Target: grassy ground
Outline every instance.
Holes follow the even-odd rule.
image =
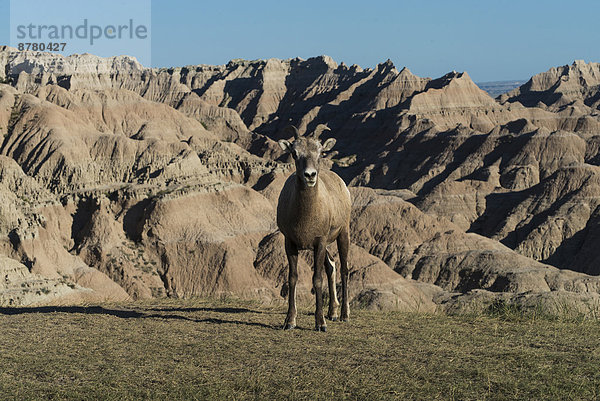
[[[53,307],[0,309],[0,399],[112,399],[116,400],[161,399],[334,399],[454,399],[458,400],[543,399],[598,399],[600,392],[600,323],[596,321],[575,321],[517,316],[455,316],[355,311],[351,323],[329,323],[328,333],[313,332],[314,318],[304,309],[298,319],[299,329],[287,333],[278,329],[284,319],[284,307],[271,308],[235,301],[163,301],[148,303],[78,307]]]

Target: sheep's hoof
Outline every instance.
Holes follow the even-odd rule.
[[[349,318],[347,317],[343,318],[341,318],[340,321],[343,322],[348,322],[349,320]]]
[[[322,326],[317,326],[315,330],[318,331],[322,332],[326,332],[327,330],[327,329],[326,325],[320,325]]]
[[[286,323],[283,327],[284,330],[291,330],[295,328],[297,326],[289,323]]]
[[[327,320],[328,319],[331,321],[335,322],[339,320],[340,319],[336,316],[331,316],[333,317],[327,316]]]

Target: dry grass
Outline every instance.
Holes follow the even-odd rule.
[[[44,307],[0,310],[0,399],[112,399],[116,400],[161,399],[360,399],[455,399],[459,400],[512,399],[598,399],[600,392],[600,324],[596,321],[571,321],[508,316],[455,316],[355,311],[351,323],[330,323],[327,334],[310,330],[315,322],[306,309],[297,320],[301,328],[288,333],[278,329],[284,318],[284,307],[271,308],[243,302],[197,300],[183,301],[163,300],[154,302],[94,307]]]

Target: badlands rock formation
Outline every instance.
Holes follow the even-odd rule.
[[[326,122],[339,143],[328,158],[332,168],[352,186],[353,204],[351,264],[351,295],[354,302],[371,308],[421,310],[463,310],[499,301],[552,307],[566,300],[584,309],[600,300],[600,251],[595,246],[600,218],[598,197],[600,166],[600,64],[579,62],[534,76],[528,83],[495,99],[475,85],[466,73],[451,72],[437,79],[418,77],[405,68],[398,71],[389,60],[370,70],[338,63],[326,56],[302,60],[234,60],[223,66],[201,65],[167,69],[146,69],[130,57],[101,58],[91,55],[62,56],[0,47],[0,273],[0,303],[9,305],[148,298],[233,295],[272,302],[285,297],[287,269],[281,236],[273,222],[278,193],[292,166],[275,143],[290,122],[304,131]],[[300,264],[299,298],[310,299],[310,254]]]

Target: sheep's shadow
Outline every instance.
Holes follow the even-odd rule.
[[[183,320],[198,323],[227,324],[236,324],[266,328],[273,329],[279,329],[279,327],[258,322],[254,322],[238,320],[232,320],[209,317],[210,318],[194,318],[172,313],[148,313],[141,311],[122,309],[112,309],[99,306],[39,306],[35,307],[4,307],[0,308],[0,315],[14,315],[44,313],[61,313],[88,314],[107,315],[125,319],[147,319]],[[202,311],[227,313],[231,314],[248,312],[257,313],[262,313],[242,308],[156,308],[158,309],[148,309],[153,312],[193,312]]]
[[[212,312],[233,314],[244,313],[253,313],[258,314],[269,313],[267,312],[259,311],[246,308],[228,307],[169,307],[163,307],[161,308],[151,308],[147,309],[149,310],[157,312]]]

